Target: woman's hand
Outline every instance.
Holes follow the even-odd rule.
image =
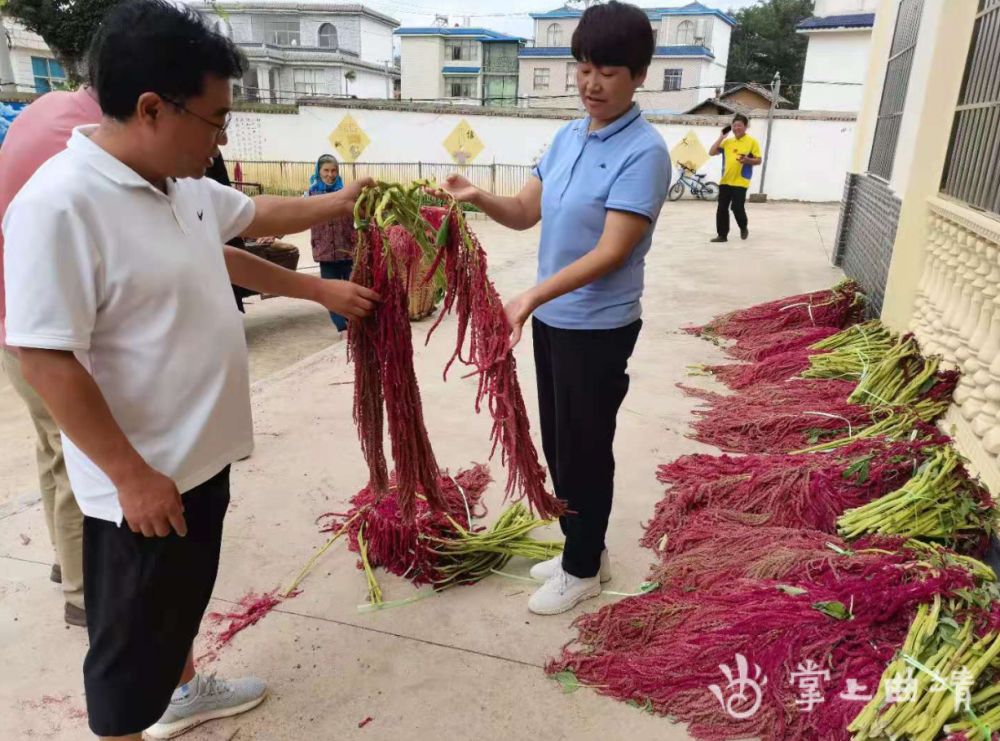
[[[510,346],[511,350],[518,344],[522,336],[523,326],[537,307],[531,291],[527,291],[512,300],[505,307],[505,313],[511,328]]]
[[[474,203],[481,191],[462,175],[456,174],[452,174],[447,176],[441,189],[427,188],[426,192],[433,197],[443,200],[447,200],[452,197],[459,202]]]

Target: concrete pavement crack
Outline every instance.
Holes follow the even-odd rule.
[[[809,206],[809,214],[813,222],[818,234],[822,248],[828,259],[832,262],[833,257],[829,250],[826,247],[824,238],[818,222],[818,216],[814,211],[811,203]]]
[[[512,658],[432,641],[360,625],[352,623],[294,611],[275,608],[273,612],[319,621],[372,633],[470,654],[536,669],[542,669],[544,665],[527,662]],[[50,566],[44,562],[20,558],[15,556],[0,554],[0,558],[12,560],[42,566]],[[238,606],[240,602],[219,597],[212,597],[212,600]]]
[[[344,621],[277,608],[271,612],[295,616],[311,620],[315,620],[340,626],[400,639],[488,658],[535,669],[544,669],[544,665],[527,662],[512,658],[424,639],[364,626]],[[239,602],[213,596],[213,600],[237,606]]]

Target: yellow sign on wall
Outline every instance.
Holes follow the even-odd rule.
[[[688,132],[680,142],[670,151],[671,161],[675,167],[684,164],[693,170],[697,171],[710,159],[710,155],[698,138],[693,130]]]
[[[355,163],[370,143],[369,138],[349,113],[347,114],[328,138],[335,150],[343,161]]]
[[[485,149],[485,145],[464,118],[444,141],[443,145],[449,153],[456,164],[463,165],[470,164]]]

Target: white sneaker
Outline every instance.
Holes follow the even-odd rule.
[[[554,615],[568,611],[584,600],[599,596],[602,590],[600,580],[598,576],[582,579],[568,574],[560,568],[556,574],[551,578],[530,597],[528,604],[529,611],[539,615]]]
[[[255,678],[245,678],[228,681],[211,676],[198,678],[197,692],[181,699],[172,699],[168,708],[159,722],[145,731],[146,735],[154,739],[170,739],[182,734],[207,721],[241,714],[257,706],[264,700],[267,691],[266,682]]]
[[[529,573],[532,578],[542,581],[547,581],[554,576],[557,572],[562,571],[562,554],[548,560],[538,563],[532,567]],[[610,559],[607,548],[601,552],[600,567],[600,581],[602,584],[610,582],[612,578]]]

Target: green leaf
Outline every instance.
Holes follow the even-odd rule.
[[[807,593],[807,590],[803,588],[787,585],[778,585],[777,589],[791,596],[798,596]]]
[[[953,619],[949,617],[940,617],[938,622],[943,625],[946,625],[955,629],[956,630],[960,630],[959,624]]]
[[[852,617],[846,606],[841,601],[822,601],[813,603],[812,607],[825,614],[835,619],[842,620],[850,620]]]
[[[853,552],[849,550],[845,550],[834,544],[830,542],[826,543],[826,547],[832,550],[840,555],[847,556],[852,556]]]
[[[551,675],[551,678],[560,684],[564,694],[571,694],[577,691],[583,686],[572,671],[567,670]]]
[[[918,397],[922,397],[935,386],[938,382],[937,376],[931,376],[921,385],[917,393]]]
[[[636,700],[632,699],[626,701],[626,704],[643,712],[653,713],[653,706],[650,698],[646,698],[645,704],[640,705]]]

